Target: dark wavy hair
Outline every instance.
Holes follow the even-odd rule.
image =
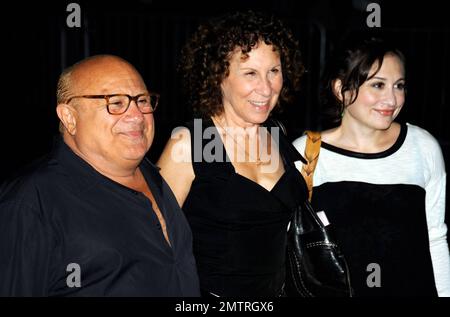
[[[279,52],[282,66],[284,84],[279,99],[284,102],[290,102],[293,96],[291,92],[299,90],[300,80],[304,70],[298,42],[294,38],[292,32],[284,26],[282,22],[274,17],[251,11],[239,12],[214,19],[205,24],[201,25],[183,49],[179,69],[182,75],[184,89],[190,104],[193,108],[195,113],[204,117],[208,117],[219,114],[223,111],[222,104],[222,93],[220,85],[229,74],[229,62],[236,48],[240,48],[245,57],[259,42],[263,42],[274,47],[275,51]]]
[[[358,98],[359,89],[366,81],[371,79],[381,68],[384,58],[388,53],[397,56],[400,60],[405,68],[405,58],[403,53],[397,48],[387,41],[380,37],[372,37],[366,38],[362,35],[354,35],[343,42],[343,46],[337,51],[332,59],[328,63],[323,76],[321,87],[320,99],[325,119],[334,124],[340,124],[345,107],[353,103]],[[340,92],[343,98],[342,102],[337,96],[337,92],[334,91],[334,83],[338,78],[342,83]],[[375,62],[377,67],[374,73],[370,75],[370,71]],[[344,98],[346,92],[350,92],[350,101]]]

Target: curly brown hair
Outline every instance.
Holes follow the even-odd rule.
[[[280,100],[289,103],[292,99],[292,91],[298,91],[300,86],[300,79],[304,72],[304,68],[298,42],[289,29],[285,27],[281,21],[273,16],[267,16],[262,13],[256,13],[252,11],[238,12],[212,20],[205,24],[201,25],[183,49],[179,69],[182,74],[184,88],[190,103],[196,113],[204,117],[208,117],[221,114],[222,110],[222,93],[220,85],[229,74],[229,62],[236,49],[240,48],[244,58],[260,42],[273,46],[275,51],[279,52],[282,65],[284,85],[280,95]]]

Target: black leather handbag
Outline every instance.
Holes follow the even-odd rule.
[[[287,297],[351,297],[353,292],[351,286],[349,272],[345,258],[335,241],[331,224],[325,227],[308,201],[305,201],[295,212],[288,231],[287,243],[285,292]]]
[[[353,293],[350,282],[350,275],[346,261],[335,240],[332,225],[325,226],[315,212],[309,201],[305,200],[295,211],[287,233],[286,268],[285,295],[289,297],[351,297]],[[308,185],[310,200],[312,193],[312,177],[320,148],[320,134],[310,133],[308,137],[305,154],[308,164],[304,166],[302,173]]]

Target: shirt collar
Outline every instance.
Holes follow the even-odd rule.
[[[57,136],[54,140],[54,143],[52,153],[53,163],[62,166],[62,173],[71,178],[71,180],[81,191],[91,187],[96,184],[106,182],[127,188],[110,179],[96,170],[90,164],[80,157],[66,144],[61,136]],[[152,185],[156,185],[159,190],[162,185],[162,178],[159,173],[159,168],[151,162],[145,157],[144,157],[139,166],[140,169],[147,181],[147,182],[151,181]]]

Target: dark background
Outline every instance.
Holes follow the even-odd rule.
[[[333,0],[303,1],[296,0],[199,2],[194,1],[148,0],[107,1],[12,2],[7,0],[2,5],[2,49],[3,69],[0,135],[0,182],[20,168],[48,151],[51,147],[53,136],[57,134],[58,121],[55,113],[56,99],[55,95],[57,79],[62,69],[87,56],[104,53],[119,55],[135,65],[151,90],[161,93],[160,105],[155,115],[157,135],[148,157],[156,161],[173,128],[188,120],[192,114],[182,95],[176,68],[181,48],[200,23],[213,16],[228,12],[250,8],[275,14],[284,20],[293,30],[300,42],[307,70],[303,80],[303,90],[297,97],[297,102],[278,115],[286,124],[291,139],[298,137],[305,128],[319,129],[318,116],[320,106],[317,101],[318,80],[325,61],[334,47],[344,35],[355,31],[368,30],[366,6],[372,1]],[[434,135],[442,147],[448,170],[450,158],[450,87],[449,83],[450,33],[448,13],[442,1],[378,1],[381,7],[381,31],[388,37],[397,42],[407,57],[408,94],[406,103],[398,120],[406,121],[424,128]],[[75,2],[81,5],[82,28],[68,28],[66,7],[69,2]]]

